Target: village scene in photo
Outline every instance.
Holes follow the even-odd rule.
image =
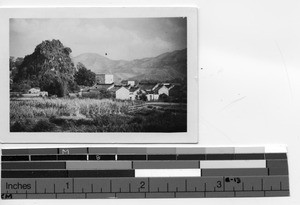
[[[184,16],[173,18],[89,19],[10,19],[10,56],[9,60],[10,82],[10,132],[155,132],[187,132],[187,34],[187,20]]]

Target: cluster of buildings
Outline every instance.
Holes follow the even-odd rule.
[[[90,93],[98,93],[102,90],[107,91],[114,95],[116,99],[127,100],[133,100],[142,99],[142,95],[143,96],[147,97],[147,101],[154,101],[158,100],[160,95],[164,94],[168,96],[171,94],[173,89],[174,89],[179,86],[174,84],[168,83],[157,83],[153,84],[149,83],[136,83],[136,81],[126,81],[126,83],[120,84],[114,84],[113,74],[96,74],[96,82],[94,86],[81,88],[79,96],[86,96]]]
[[[155,101],[159,100],[160,96],[164,94],[166,96],[175,96],[180,89],[180,85],[175,83],[138,83],[135,81],[127,81],[120,84],[114,84],[114,78],[112,74],[96,74],[96,82],[93,86],[89,87],[85,86],[81,86],[79,93],[70,93],[68,97],[84,97],[99,96],[104,92],[110,96],[117,99],[126,100],[140,100]],[[35,88],[31,88],[25,93],[19,94],[18,92],[17,94],[11,92],[11,95],[14,94],[13,96],[32,97],[47,97],[49,92],[43,91],[37,87],[33,87]]]

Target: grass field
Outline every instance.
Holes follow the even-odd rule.
[[[187,128],[187,120],[186,105],[170,103],[147,103],[140,101],[118,101],[110,99],[100,99],[76,98],[72,99],[66,98],[58,98],[54,99],[44,98],[11,98],[10,103],[10,131],[13,132],[186,132]]]

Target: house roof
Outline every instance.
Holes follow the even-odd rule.
[[[139,86],[141,90],[152,90],[155,86],[157,84],[141,84],[141,83],[137,86]]]
[[[154,90],[155,92],[159,92],[157,91],[164,86],[163,84],[159,84]]]
[[[170,92],[173,91],[178,91],[184,88],[184,87],[179,86],[175,85],[174,86],[170,88]]]
[[[115,86],[110,89],[109,90],[109,91],[114,92],[115,92],[125,86],[119,85],[113,85]]]
[[[166,85],[164,86],[167,87],[169,89],[174,85],[171,84]]]
[[[139,87],[130,87],[129,90],[130,92],[134,92],[140,89]]]
[[[40,90],[40,88],[38,87],[32,87],[34,88],[30,88],[29,90],[34,89]]]
[[[113,85],[113,83],[111,84],[96,84],[93,86],[89,88],[91,89],[106,90]]]
[[[150,91],[146,91],[146,95],[149,94],[158,94],[158,93],[152,90]]]

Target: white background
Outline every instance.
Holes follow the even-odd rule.
[[[128,204],[132,205],[143,204],[188,204],[220,204],[224,205],[247,204],[271,204],[275,205],[288,204],[300,204],[300,132],[300,12],[300,1],[296,0],[209,0],[205,1],[179,0],[154,0],[150,1],[136,0],[102,0],[101,3],[96,1],[64,1],[64,5],[87,6],[97,5],[104,6],[195,6],[200,8],[199,23],[200,28],[199,37],[199,58],[200,62],[199,73],[199,142],[199,146],[222,146],[287,144],[288,150],[291,197],[277,198],[250,198],[206,199],[168,199],[124,200],[83,200],[15,201],[5,201],[3,204],[77,204],[87,203],[92,204]],[[23,5],[23,1],[2,1],[0,5]],[[56,6],[61,1],[53,0],[46,5]],[[40,5],[45,3],[41,0]],[[38,1],[34,1],[36,6]]]

